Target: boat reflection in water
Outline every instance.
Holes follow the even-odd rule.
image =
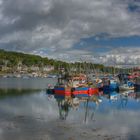
[[[69,98],[64,99],[66,98],[62,99],[64,98],[58,98],[57,96],[56,100],[58,104],[59,112],[60,119],[65,120],[66,120],[67,117],[70,110],[71,107],[72,109],[72,100]]]
[[[127,108],[129,109],[133,106],[132,104],[133,100],[138,101],[139,101],[140,97],[140,93],[137,93],[132,90],[129,91],[126,91],[119,93],[115,91],[107,93],[99,93],[99,94],[87,97],[78,97],[64,96],[60,96],[52,94],[52,95],[57,102],[58,107],[59,111],[59,118],[62,120],[66,120],[70,112],[74,110],[75,111],[77,111],[82,108],[84,119],[83,117],[84,122],[87,122],[89,120],[95,121],[95,112],[96,110],[97,114],[102,110],[103,112],[104,108],[104,107],[108,107],[111,110],[119,110]],[[50,92],[48,95],[49,98],[50,94]],[[80,116],[82,117],[81,114]],[[79,111],[78,113],[80,113]]]
[[[139,102],[140,100],[140,92],[136,92],[133,90],[127,90],[129,91],[124,91],[119,93],[115,91],[107,93],[103,93],[102,96],[103,97],[107,98],[111,104],[112,106],[112,103],[116,103],[117,106],[118,104],[118,108],[126,108],[129,102],[130,102],[128,109],[130,106],[130,109],[133,105],[132,101],[135,100],[133,101]]]
[[[54,97],[57,102],[59,111],[59,118],[62,120],[66,120],[70,111],[72,110],[77,111],[80,105],[83,106],[85,111],[83,112],[85,113],[84,122],[88,121],[87,120],[88,115],[89,117],[89,107],[93,102],[94,106],[98,106],[101,101],[101,100],[98,95],[95,95],[87,97],[78,97],[64,96],[54,95],[53,93],[51,96],[49,91],[48,93],[48,98],[52,97],[50,98]],[[93,119],[94,113],[94,108],[91,114],[91,119]]]

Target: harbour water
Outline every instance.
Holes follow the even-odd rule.
[[[0,140],[56,140],[94,140],[104,140],[112,139],[121,140],[139,140],[140,136],[139,132],[140,128],[140,93],[136,93],[132,92],[128,93],[108,93],[100,95],[100,101],[97,105],[94,101],[89,101],[87,106],[86,102],[81,102],[77,108],[73,108],[71,107],[67,109],[67,114],[65,119],[60,118],[60,109],[58,105],[58,100],[52,95],[46,95],[46,88],[49,83],[54,84],[56,83],[56,79],[36,78],[31,79],[9,78],[1,78],[0,81],[0,136]]]

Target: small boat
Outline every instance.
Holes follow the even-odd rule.
[[[50,74],[46,77],[49,78],[57,78],[57,75],[53,74]]]
[[[119,91],[119,86],[118,82],[114,79],[104,79],[103,82],[103,88],[102,86],[103,92],[110,92],[115,91]]]
[[[121,90],[134,90],[134,83],[130,81],[126,81],[128,82],[125,84],[120,85],[119,88]]]
[[[54,87],[50,84],[48,84],[48,87],[46,91],[47,94],[52,95],[54,94]]]
[[[134,86],[132,87],[130,87],[126,84],[124,84],[118,87],[120,88],[118,89],[123,90],[134,90]]]

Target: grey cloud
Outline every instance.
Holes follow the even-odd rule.
[[[87,38],[99,34],[103,33],[108,34],[109,37],[116,37],[136,35],[140,35],[140,17],[138,12],[132,12],[127,9],[129,5],[133,1],[123,0],[125,1],[119,0],[86,0],[88,1],[82,0],[23,0],[3,0],[0,5],[0,49],[4,43],[12,44],[13,47],[9,47],[9,49],[15,49],[14,45],[21,51],[27,52],[30,51],[35,51],[46,48],[52,51],[56,52],[59,50],[63,50],[68,51],[68,49],[72,48],[75,43],[79,42],[81,38]],[[136,4],[138,5],[138,1]]]

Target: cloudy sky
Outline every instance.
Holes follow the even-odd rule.
[[[111,64],[117,63],[122,64],[126,63],[137,64],[140,62],[140,0],[0,0],[0,48],[6,50],[19,51],[23,52],[28,53],[38,54],[42,56],[47,56],[51,58],[55,58],[60,59],[67,61],[79,61],[81,57],[84,60],[95,62],[104,63],[113,63]]]

